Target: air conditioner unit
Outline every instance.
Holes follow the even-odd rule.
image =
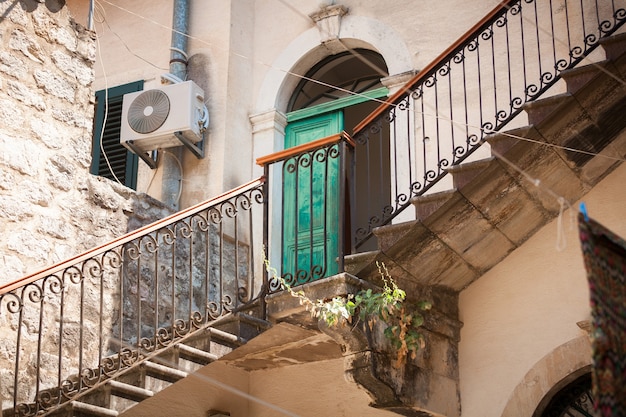
[[[180,136],[194,144],[202,140],[204,130],[208,121],[204,104],[204,91],[192,81],[187,81],[156,88],[127,94],[123,98],[120,143],[132,151],[148,152],[156,149],[180,146],[182,141],[176,135]]]

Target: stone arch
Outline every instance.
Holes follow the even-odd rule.
[[[576,377],[590,369],[591,363],[591,347],[589,336],[583,335],[559,346],[546,355],[531,368],[514,390],[507,403],[501,417],[516,417],[521,415],[532,416],[538,406],[547,394],[557,385],[569,380],[572,376]]]
[[[317,28],[313,27],[302,34],[290,43],[274,61],[261,86],[256,106],[258,111],[266,111],[273,109],[284,112],[289,98],[299,79],[289,74],[303,74],[311,68],[314,64],[332,53],[320,43],[320,35]],[[388,26],[377,20],[361,16],[354,16],[348,15],[343,17],[341,27],[340,40],[348,48],[362,48],[374,50],[382,55],[386,62],[390,75],[406,72],[412,69],[411,55],[403,40]]]

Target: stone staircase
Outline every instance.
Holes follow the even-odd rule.
[[[525,107],[530,125],[505,132],[492,134],[487,138],[492,150],[491,158],[454,166],[448,170],[453,178],[454,189],[413,198],[416,220],[381,227],[373,231],[378,240],[378,250],[346,257],[346,271],[365,280],[375,279],[378,274],[374,261],[384,262],[392,275],[409,292],[428,286],[441,287],[458,293],[503,259],[570,204],[578,200],[626,157],[626,85],[626,34],[618,34],[601,42],[606,57],[604,61],[575,68],[562,73],[568,90],[564,93],[530,102]]]
[[[48,397],[64,404],[48,413],[40,414],[58,417],[116,416],[129,409],[144,400],[155,396],[168,387],[243,345],[249,340],[270,327],[269,322],[257,317],[259,312],[249,311],[232,313],[221,318],[179,340],[175,343],[152,354],[145,354],[131,366],[109,379],[100,382],[92,387],[81,392],[70,400],[59,400],[62,387],[48,390],[40,393],[40,398]],[[2,413],[4,417],[22,415],[9,410]]]

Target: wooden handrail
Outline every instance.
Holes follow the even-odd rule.
[[[71,266],[117,247],[135,239],[140,236],[151,233],[165,226],[178,221],[195,214],[214,205],[221,203],[245,191],[251,190],[265,183],[265,177],[260,177],[206,201],[202,202],[145,226],[128,233],[105,244],[86,251],[76,256],[9,283],[0,286],[0,295],[55,273],[63,269]]]
[[[355,143],[351,136],[347,132],[343,131],[342,132],[320,139],[286,149],[261,157],[256,160],[257,165],[263,166],[287,159],[293,156],[332,144],[337,143],[343,139],[345,139],[350,145],[354,147]]]
[[[467,42],[477,31],[482,30],[485,25],[490,23],[491,19],[516,0],[504,0],[492,10],[484,17],[466,32],[456,41],[429,64],[425,68],[421,70],[413,77],[398,91],[386,100],[354,128],[353,135],[358,133],[381,114],[390,107],[394,105],[396,101],[428,75],[430,72],[444,61],[461,46]]]

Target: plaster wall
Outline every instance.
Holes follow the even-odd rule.
[[[248,98],[251,90],[251,31],[253,16],[251,3],[224,1],[216,2],[190,1],[189,38],[187,52],[189,56],[188,78],[193,80],[205,91],[205,103],[209,111],[210,122],[205,137],[205,158],[199,159],[184,149],[181,155],[172,148],[161,153],[160,159],[176,157],[183,166],[180,209],[209,198],[249,180],[251,167],[250,125],[247,118],[250,111]],[[95,85],[96,90],[144,79],[146,89],[160,86],[162,74],[169,72],[172,16],[172,2],[165,0],[129,2],[114,0],[100,3],[101,7],[96,8],[95,30],[100,40]],[[160,199],[164,163],[160,160],[155,172],[140,161],[137,189]],[[73,14],[80,17],[87,15],[87,2],[69,0],[68,5]]]
[[[460,319],[463,323],[459,353],[462,412],[463,417],[499,417],[526,374],[543,358],[557,348],[586,334],[575,323],[590,319],[589,293],[576,224],[572,219],[572,209],[564,213],[562,220],[556,220],[545,226],[522,246],[460,294]],[[590,216],[621,236],[626,236],[626,224],[623,220],[623,208],[626,202],[623,186],[626,175],[626,166],[622,165],[597,185],[584,197]],[[564,360],[552,362],[548,368],[555,367],[554,371],[570,373],[577,369],[563,356]],[[567,246],[562,250],[556,249],[557,235],[560,228],[565,235]],[[541,382],[538,380],[527,381],[528,386]],[[551,386],[542,386],[544,394]]]
[[[249,60],[240,57],[247,57],[250,31],[240,29],[251,26],[248,1],[242,2],[225,1],[214,2],[190,1],[190,28],[189,53],[192,58],[189,65],[190,77],[205,89],[206,103],[210,116],[210,123],[205,138],[205,158],[200,160],[184,151],[183,162],[185,179],[181,202],[183,207],[211,197],[230,189],[250,179],[248,162],[250,158],[245,141],[249,136],[249,123],[234,122],[240,117],[239,112],[247,114],[248,108],[245,96],[250,93],[249,76],[244,77],[238,76],[243,72],[246,76],[251,71],[244,69]],[[202,63],[194,61],[193,57],[201,57]],[[239,85],[232,81],[241,77]]]
[[[319,32],[309,15],[319,10],[320,2],[303,0],[286,3],[269,0],[211,2],[191,0],[189,53],[190,57],[190,75],[205,91],[211,121],[207,135],[206,157],[200,161],[184,150],[181,162],[183,166],[181,207],[189,206],[240,184],[259,174],[259,170],[254,168],[254,157],[281,149],[274,146],[275,138],[280,132],[266,132],[266,140],[254,138],[251,116],[274,110],[284,111],[287,100],[298,80],[287,73],[303,74],[321,58],[336,52],[321,45]],[[416,1],[404,2],[401,7],[390,7],[386,2],[346,0],[339,3],[348,9],[339,36],[344,47],[371,47],[384,55],[392,75],[421,68],[429,62],[496,4],[496,0],[483,0],[469,9],[461,0],[445,0],[428,6]],[[147,89],[160,84],[160,75],[168,70],[172,2],[164,0],[124,2],[120,0],[108,0],[98,3],[95,28],[99,38],[99,49],[94,86],[96,90],[142,79]],[[141,161],[137,189],[160,199],[162,170],[152,171]],[[86,21],[88,1],[68,0],[68,7],[80,22]],[[449,10],[464,10],[455,14]]]
[[[345,380],[343,359],[338,359],[296,364],[275,368],[248,372],[220,362],[215,362],[162,391],[158,396],[145,400],[123,414],[128,417],[155,415],[162,415],[165,410],[171,415],[194,417],[205,417],[208,410],[218,410],[228,413],[232,417],[245,417],[249,416],[262,417],[292,416],[305,417],[330,416],[335,417],[361,416],[368,417],[392,417],[398,414],[369,407],[370,399],[367,394]]]

